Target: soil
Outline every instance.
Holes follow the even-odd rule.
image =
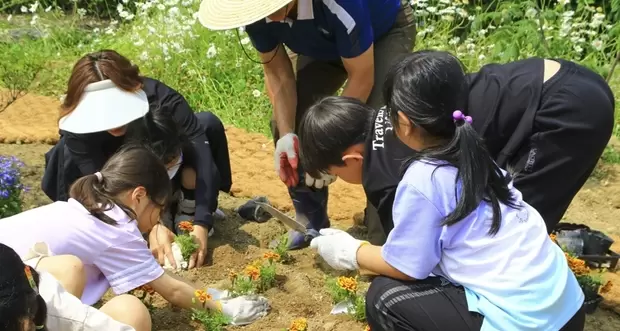
[[[209,241],[208,265],[199,269],[181,273],[183,277],[205,286],[220,288],[225,287],[229,271],[238,271],[267,251],[268,244],[286,232],[286,228],[274,220],[262,224],[246,223],[234,213],[234,208],[246,202],[249,197],[265,194],[277,208],[287,211],[293,210],[286,191],[273,170],[273,142],[264,136],[229,127],[227,129],[234,183],[231,197],[223,193],[220,197],[220,205],[228,217],[215,225],[215,235]],[[325,278],[336,274],[317,261],[316,256],[311,250],[291,252],[295,260],[291,265],[278,265],[278,286],[264,293],[272,306],[271,314],[249,326],[227,328],[231,330],[243,329],[248,331],[281,330],[287,327],[294,318],[304,317],[308,319],[310,330],[362,330],[365,325],[352,321],[349,317],[328,315],[333,305],[325,289]],[[33,208],[50,202],[39,187],[44,168],[44,153],[50,149],[57,131],[56,122],[58,101],[49,98],[25,95],[0,114],[0,142],[18,142],[18,144],[0,144],[0,154],[16,156],[26,163],[24,171],[24,182],[32,189],[25,196],[25,208]],[[616,242],[611,249],[620,251],[620,166],[603,167],[604,179],[590,181],[575,198],[566,216],[566,222],[583,223],[609,234]],[[362,189],[339,181],[330,188],[329,212],[335,227],[352,230],[358,235],[363,235],[363,229],[355,225],[353,219],[358,219],[366,203]],[[620,330],[620,271],[613,273],[608,273],[606,277],[616,284],[607,294],[601,308],[587,318],[586,330],[611,331]],[[173,331],[201,330],[189,320],[189,314],[169,306],[159,297],[153,315],[153,329]]]

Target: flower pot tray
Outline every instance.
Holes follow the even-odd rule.
[[[603,297],[600,295],[595,296],[597,297],[587,300],[585,300],[583,304],[583,308],[586,314],[591,314],[595,312],[599,305],[603,300]]]
[[[560,223],[554,228],[553,233],[557,235],[561,231],[570,231],[577,232],[577,239],[582,243],[582,247],[575,255],[586,262],[589,267],[594,268],[607,268],[611,271],[614,271],[618,265],[618,261],[620,260],[620,254],[611,251],[610,248],[614,241],[609,237],[600,231],[594,230],[587,226],[582,224],[566,223]]]

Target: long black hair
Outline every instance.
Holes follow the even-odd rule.
[[[25,266],[18,254],[12,249],[4,244],[0,244],[0,264],[2,267],[2,272],[0,272],[0,330],[5,331],[20,331],[24,330],[24,325],[32,323],[36,326],[38,330],[46,331],[47,306],[44,300],[38,293],[39,281],[39,274],[32,268]],[[30,284],[29,273],[34,285]]]
[[[116,221],[106,215],[105,211],[109,210],[116,206],[120,208],[132,219],[136,219],[135,211],[121,202],[119,196],[123,193],[141,186],[145,188],[148,196],[152,202],[159,206],[164,210],[171,199],[172,193],[172,187],[165,166],[157,156],[145,146],[138,144],[128,144],[123,147],[107,161],[100,172],[79,178],[70,188],[70,197],[81,203],[91,214],[107,224],[116,225]]]
[[[438,145],[419,151],[404,163],[405,169],[413,162],[419,160],[435,160],[439,166],[451,165],[457,168],[456,182],[461,181],[461,192],[456,207],[443,221],[443,225],[453,225],[471,214],[483,200],[490,202],[493,209],[493,219],[489,234],[493,235],[498,232],[501,224],[500,202],[511,207],[516,207],[513,197],[508,186],[511,179],[503,174],[489,153],[482,138],[478,135],[473,126],[462,118],[453,118],[454,111],[467,109],[469,86],[463,65],[457,58],[448,52],[427,50],[412,53],[392,67],[386,78],[384,86],[384,95],[393,125],[399,126],[398,112],[402,112],[409,120],[411,124],[421,129],[424,134],[440,142]]]

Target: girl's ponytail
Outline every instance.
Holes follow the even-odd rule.
[[[115,225],[118,223],[115,220],[105,214],[105,210],[110,210],[115,205],[116,205],[123,209],[134,220],[136,216],[135,213],[129,208],[125,206],[119,201],[113,197],[109,196],[105,187],[105,179],[100,171],[97,173],[80,177],[71,187],[70,192],[70,196],[81,203],[89,212],[92,215],[104,222],[111,225]]]
[[[489,234],[497,234],[501,225],[501,218],[500,201],[510,205],[512,197],[507,185],[510,179],[505,177],[490,155],[484,142],[471,124],[473,120],[470,116],[466,116],[459,110],[453,112],[453,117],[456,127],[454,136],[450,144],[455,147],[455,151],[459,156],[454,158],[457,162],[458,173],[457,177],[461,179],[461,191],[456,207],[444,220],[444,225],[453,225],[474,211],[481,201],[485,200],[491,203],[493,211],[493,218]]]

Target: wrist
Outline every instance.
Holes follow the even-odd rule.
[[[356,251],[355,254],[355,263],[357,267],[357,269],[360,269],[359,261],[362,260],[361,257],[364,254],[365,246],[366,248],[372,245],[367,241],[360,241]]]

